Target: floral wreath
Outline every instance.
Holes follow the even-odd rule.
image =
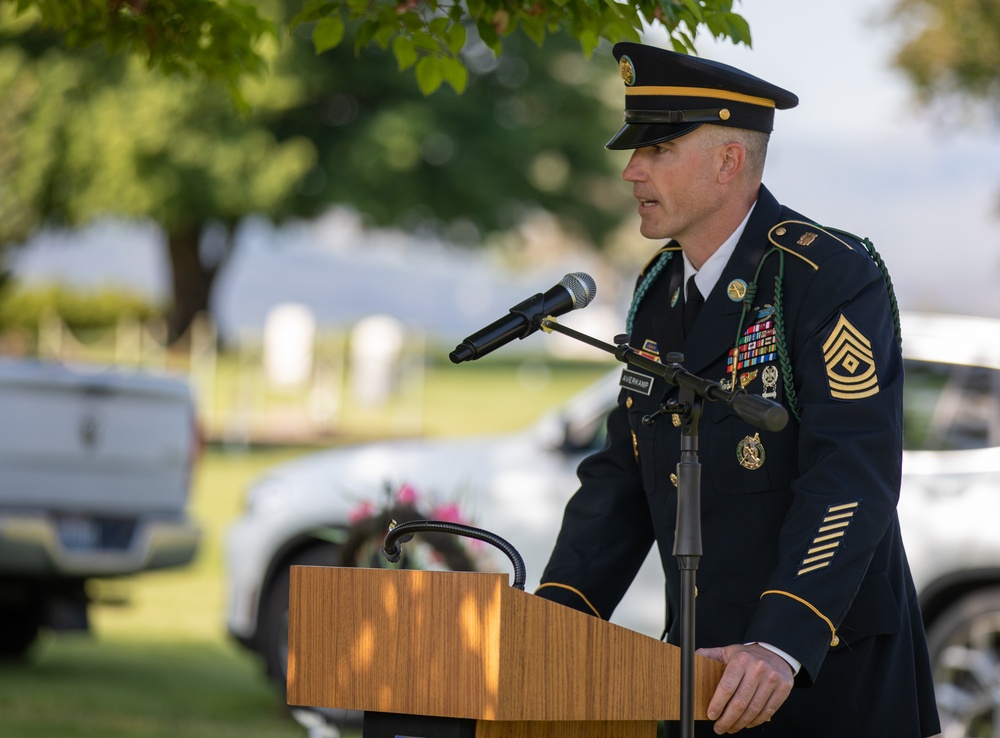
[[[370,500],[361,500],[348,515],[348,526],[342,537],[341,554],[341,566],[389,566],[380,554],[382,541],[392,520],[400,523],[416,520],[432,520],[468,524],[457,501],[438,503],[423,511],[420,496],[415,487],[405,482],[395,488],[387,481],[384,486],[384,501],[381,506]],[[400,564],[401,568],[445,568],[457,571],[474,571],[478,569],[476,552],[482,547],[481,542],[439,533],[421,534],[420,539],[423,545],[419,556],[404,556]]]

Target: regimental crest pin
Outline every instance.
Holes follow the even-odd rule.
[[[766,453],[758,432],[753,436],[747,436],[737,445],[737,458],[741,466],[749,470],[756,470],[761,468],[764,464],[766,457]]]
[[[680,295],[681,291],[679,286],[673,294],[671,298],[670,305],[671,308],[673,308],[677,305]]]

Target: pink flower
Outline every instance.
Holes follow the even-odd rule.
[[[374,516],[376,509],[373,503],[369,501],[363,501],[354,509],[348,515],[350,523],[355,524],[370,517]]]
[[[462,523],[463,520],[459,506],[455,503],[441,504],[433,510],[431,517],[438,520],[455,523]]]
[[[417,499],[417,494],[416,489],[407,483],[403,483],[398,490],[396,495],[397,501],[401,504],[414,506]]]

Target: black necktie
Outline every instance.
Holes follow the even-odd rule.
[[[687,281],[687,291],[683,307],[683,323],[685,336],[689,335],[691,327],[700,309],[704,302],[704,299],[699,290],[695,282],[695,277],[693,274]]]

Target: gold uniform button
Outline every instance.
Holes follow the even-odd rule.
[[[633,398],[631,397],[627,397],[626,402],[626,408],[630,410],[633,404]]]
[[[775,234],[778,236],[782,236],[786,234],[787,231],[784,227],[780,227],[775,230]]]

